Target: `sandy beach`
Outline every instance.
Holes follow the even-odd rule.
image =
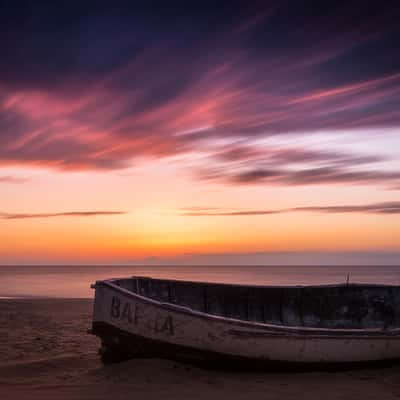
[[[181,399],[233,399],[297,399],[301,398],[316,399],[400,399],[400,366],[378,369],[339,372],[279,373],[210,371],[173,361],[154,359],[139,359],[103,367],[96,352],[99,345],[98,339],[85,333],[90,324],[92,302],[88,300],[61,299],[43,300],[0,300],[0,398],[9,400],[38,399],[127,399],[135,398],[156,399],[162,398]]]

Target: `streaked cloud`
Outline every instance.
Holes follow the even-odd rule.
[[[359,205],[346,205],[324,206],[295,207],[291,208],[271,210],[267,209],[247,210],[230,210],[219,208],[196,207],[189,209],[185,208],[178,210],[178,215],[187,216],[238,216],[254,216],[269,215],[293,212],[327,213],[351,213],[386,214],[390,215],[395,214],[400,214],[400,202],[381,202],[383,203],[378,203]]]
[[[320,166],[304,166],[296,169],[290,168],[285,164],[285,168],[279,169],[272,166],[258,167],[227,168],[221,167],[205,168],[199,172],[197,176],[201,179],[211,181],[215,181],[234,185],[253,184],[284,185],[289,186],[312,185],[347,184],[358,185],[383,185],[389,188],[398,187],[396,186],[400,181],[400,171],[389,171],[381,169],[356,169],[334,165]]]
[[[144,158],[151,159],[200,152],[206,154],[208,165],[195,168],[195,176],[233,184],[373,184],[398,186],[399,173],[372,164],[386,161],[374,148],[368,155],[356,154],[357,144],[363,141],[362,129],[400,127],[400,58],[397,49],[399,26],[389,2],[364,11],[364,3],[355,1],[345,5],[324,1],[324,12],[311,14],[306,6],[286,5],[276,2],[249,8],[229,3],[229,7],[204,4],[181,13],[163,10],[169,15],[159,18],[149,6],[122,2],[123,6],[110,12],[109,5],[100,1],[88,14],[71,4],[58,11],[50,2],[38,5],[28,13],[11,5],[3,8],[0,22],[8,33],[0,40],[3,63],[0,68],[0,166],[31,166],[61,170],[109,170],[125,168]],[[355,154],[342,154],[328,147],[318,151],[302,147],[299,143],[305,134],[330,130],[338,133],[348,129],[362,132],[354,142]],[[286,149],[266,149],[254,144],[255,140],[288,135],[294,135],[292,146]],[[236,140],[253,145],[232,147],[220,152],[219,140]],[[293,14],[299,23],[293,24]]]
[[[127,214],[127,212],[123,211],[67,211],[69,212],[49,213],[0,213],[0,219],[6,219],[10,220],[17,219],[22,219],[45,218],[71,217],[86,217],[107,216],[111,216]]]
[[[342,150],[316,149],[308,148],[299,144],[295,147],[267,145],[235,144],[224,145],[221,150],[211,154],[207,160],[200,165],[195,173],[198,178],[208,181],[220,182],[235,185],[251,184],[282,185],[290,186],[299,185],[341,184],[375,185],[389,187],[397,187],[400,182],[400,173],[398,169],[385,165],[394,162],[392,158],[384,155],[342,152]],[[394,160],[400,165],[400,160]]]
[[[330,166],[326,167],[312,168],[294,171],[259,169],[245,171],[231,177],[229,182],[236,183],[247,183],[268,182],[291,185],[324,184],[341,184],[346,183],[355,184],[388,183],[400,181],[400,172],[368,171],[351,171],[341,168],[336,168]]]
[[[19,177],[15,176],[7,175],[1,176],[0,174],[0,183],[6,183],[17,184],[21,184],[26,182],[29,180],[26,178]]]

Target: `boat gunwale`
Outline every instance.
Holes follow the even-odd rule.
[[[341,287],[353,287],[362,286],[375,287],[396,288],[400,289],[400,285],[372,283],[364,282],[348,282],[334,283],[311,285],[307,284],[301,285],[259,285],[255,284],[247,285],[233,283],[221,282],[199,281],[182,280],[178,279],[160,278],[155,278],[147,276],[136,276],[134,275],[128,278],[127,277],[117,278],[110,278],[103,281],[114,281],[132,279],[145,279],[159,281],[164,281],[181,283],[194,284],[217,285],[225,286],[230,287],[253,288],[275,288],[279,289],[308,288],[318,288]]]
[[[328,339],[348,337],[352,339],[400,339],[400,328],[388,329],[377,328],[371,329],[341,329],[294,326],[271,324],[253,321],[249,321],[221,316],[202,312],[188,307],[166,302],[162,302],[133,292],[114,283],[114,281],[138,278],[145,278],[143,277],[132,277],[130,278],[115,278],[103,280],[97,280],[95,286],[104,285],[118,292],[120,292],[143,303],[152,305],[168,311],[173,311],[193,317],[209,320],[242,327],[263,329],[269,338],[287,336],[287,337],[312,338],[330,338]],[[243,331],[237,332],[240,333],[259,336],[263,332]],[[373,285],[376,286],[399,287],[392,285]],[[326,287],[327,285],[319,285],[311,287]],[[182,282],[193,283],[188,281],[178,281]],[[262,286],[265,287],[278,287],[276,286]],[[230,333],[236,333],[232,329]],[[195,283],[206,283],[204,282],[192,282]],[[177,281],[167,279],[167,281]],[[332,286],[338,285],[328,285]]]

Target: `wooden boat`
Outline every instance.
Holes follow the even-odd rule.
[[[279,287],[275,286],[245,286],[132,277],[128,279],[113,279],[96,282],[94,307],[92,333],[100,337],[102,342],[101,352],[105,361],[125,359],[139,356],[177,358],[200,362],[213,367],[223,365],[245,367],[249,366],[298,367],[316,366],[321,367],[353,366],[384,362],[392,362],[400,359],[400,286],[361,284],[347,284],[316,286]]]

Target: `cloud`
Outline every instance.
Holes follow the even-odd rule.
[[[347,206],[335,206],[313,207],[299,207],[289,210],[295,212],[298,211],[302,212],[339,213],[365,213],[388,214],[400,214],[400,202],[382,202],[384,203],[379,203],[363,205]]]
[[[400,184],[400,173],[395,166],[400,162],[393,155],[357,153],[356,149],[351,152],[327,147],[308,147],[298,139],[296,145],[280,144],[273,144],[273,139],[268,143],[259,143],[249,140],[243,140],[221,145],[215,149],[210,149],[205,146],[206,157],[194,168],[195,176],[199,179],[237,185],[281,185],[288,186],[303,185],[338,184],[377,185],[395,188]]]
[[[267,209],[245,210],[229,210],[217,208],[197,207],[190,209],[185,208],[178,210],[178,215],[185,216],[210,216],[214,217],[225,216],[246,216],[269,215],[293,212],[329,213],[352,213],[385,214],[400,214],[400,202],[383,202],[381,203],[376,203],[360,205],[349,205],[327,206],[296,207],[283,209],[271,210]]]
[[[19,177],[15,176],[8,175],[4,176],[0,176],[0,183],[4,183],[19,184],[27,182],[29,180],[26,178]]]
[[[241,144],[233,144],[229,146],[224,146],[223,150],[215,153],[214,158],[223,162],[240,162],[249,161],[253,163],[261,161],[264,163],[268,161],[273,165],[281,165],[297,163],[332,163],[336,165],[350,166],[375,163],[387,161],[386,157],[375,155],[365,155],[363,156],[330,150],[316,150],[304,148],[298,145],[295,147],[260,146]]]
[[[310,185],[348,184],[369,185],[373,184],[393,186],[396,183],[400,182],[400,172],[395,171],[375,170],[357,170],[330,165],[308,168],[294,169],[277,169],[273,167],[263,168],[245,168],[238,170],[226,168],[203,169],[198,176],[202,179],[226,183],[234,185],[251,184],[262,184],[291,186]]]
[[[398,184],[398,175],[377,167],[372,170],[368,164],[385,161],[380,154],[343,154],[330,148],[317,151],[298,145],[306,133],[359,129],[361,135],[353,143],[355,150],[366,134],[361,129],[400,127],[400,56],[396,46],[400,34],[395,3],[368,7],[368,13],[363,2],[354,1],[342,6],[326,1],[318,13],[311,12],[315,7],[288,5],[273,2],[266,6],[243,7],[240,3],[203,4],[189,8],[160,5],[163,17],[148,5],[125,2],[111,11],[107,2],[96,2],[96,7],[69,4],[59,10],[49,1],[31,8],[15,6],[12,2],[2,8],[0,23],[6,33],[0,39],[1,56],[0,77],[0,166],[31,166],[63,170],[109,170],[127,168],[137,159],[165,157],[203,151],[208,157],[207,173],[198,167],[199,175],[215,175],[218,180],[238,184],[278,183],[283,184],[338,183]],[[294,135],[291,148],[266,150],[254,141],[283,136]],[[240,140],[254,144],[221,151],[218,144],[222,140]],[[294,163],[325,163],[315,168]]]
[[[68,211],[70,212],[48,213],[0,213],[0,219],[11,219],[9,220],[18,219],[46,218],[71,217],[86,217],[105,216],[122,215],[128,213],[124,211]]]

